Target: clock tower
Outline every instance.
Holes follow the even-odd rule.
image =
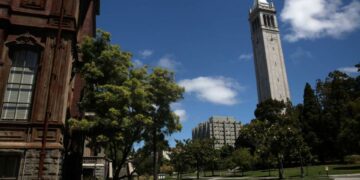
[[[259,102],[262,102],[268,99],[273,99],[281,101],[286,101],[290,100],[290,95],[284,59],[280,37],[279,29],[276,16],[276,10],[273,3],[266,0],[254,0],[253,6],[250,10],[249,17],[252,39],[254,58],[257,82],[258,98]]]

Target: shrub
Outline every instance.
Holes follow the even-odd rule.
[[[356,164],[360,163],[360,155],[348,155],[347,157],[346,155],[344,159],[346,163],[351,164]]]

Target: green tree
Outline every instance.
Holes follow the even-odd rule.
[[[94,116],[80,121],[75,120],[71,120],[71,127],[84,130],[89,140],[89,145],[94,149],[104,148],[113,162],[114,174],[114,179],[118,178],[120,171],[132,149],[134,143],[141,140],[141,136],[146,127],[152,124],[151,119],[148,114],[148,110],[152,107],[147,90],[149,86],[145,83],[147,76],[147,72],[145,68],[137,69],[132,69],[131,54],[126,52],[121,51],[119,47],[110,43],[110,34],[102,31],[97,31],[97,38],[86,38],[81,48],[83,62],[76,67],[86,82],[80,106],[83,112],[93,112]]]
[[[270,149],[271,141],[269,140],[270,136],[271,135],[269,129],[268,131],[269,121],[264,121],[257,119],[255,119],[250,122],[251,123],[246,125],[240,130],[239,137],[236,142],[236,148],[248,148],[252,154],[260,160],[259,165],[260,169],[265,167],[269,169],[269,177],[271,173],[271,171],[270,171],[274,163],[274,158],[275,158]]]
[[[231,156],[234,150],[235,150],[233,146],[226,144],[220,148],[220,157],[222,158],[226,158]]]
[[[148,132],[158,132],[160,128],[164,132],[169,134],[181,128],[177,116],[170,110],[170,104],[181,98],[183,89],[176,85],[173,78],[174,74],[159,68],[155,68],[150,72],[146,67],[134,68],[131,61],[131,53],[123,52],[118,46],[110,44],[110,34],[102,31],[97,31],[97,38],[86,38],[81,48],[83,62],[77,64],[76,69],[82,76],[86,82],[80,107],[83,112],[91,112],[95,116],[85,118],[80,121],[74,119],[70,120],[71,127],[75,129],[82,129],[88,138],[90,146],[94,149],[104,148],[109,158],[113,160],[114,175],[114,179],[118,179],[120,171],[132,150],[134,143],[139,142],[148,137]]]
[[[320,102],[322,107],[321,122],[321,129],[319,132],[319,138],[322,140],[320,152],[319,156],[322,161],[329,160],[341,159],[346,153],[346,149],[342,148],[342,143],[339,137],[340,132],[344,122],[347,122],[347,116],[348,118],[347,109],[348,105],[351,100],[357,98],[353,96],[357,94],[354,79],[350,77],[344,73],[338,71],[334,71],[328,75],[325,81],[318,81],[317,86],[317,90],[320,98]]]
[[[154,155],[153,161],[153,165],[154,169],[153,174],[154,179],[157,180],[158,178],[159,162],[159,153],[164,149],[157,149],[162,144],[168,144],[164,142],[167,135],[170,135],[175,132],[180,131],[182,127],[180,123],[179,118],[171,109],[170,105],[183,98],[184,87],[183,88],[176,84],[174,73],[164,69],[160,68],[154,68],[152,73],[149,77],[149,83],[150,87],[149,89],[151,102],[153,107],[149,113],[153,123],[146,131],[147,136],[145,140],[148,145],[152,146],[152,152]]]
[[[244,176],[244,172],[252,167],[254,163],[254,158],[250,152],[251,151],[247,148],[242,148],[235,150],[232,155],[232,160],[236,166],[240,168],[242,172],[242,176]]]
[[[207,144],[203,144],[204,148],[208,148],[207,150],[207,154],[205,158],[205,168],[208,168],[206,169],[211,170],[211,175],[214,176],[215,174],[215,170],[218,169],[218,165],[220,160],[220,150],[215,149],[215,140],[213,139],[207,139],[209,140],[205,140],[202,142]],[[227,146],[229,146],[228,144]]]
[[[256,132],[267,136],[263,136],[263,141],[260,141],[256,147],[261,151],[267,152],[269,157],[274,156],[277,160],[278,164],[279,176],[280,180],[284,178],[284,162],[286,157],[292,157],[296,150],[300,146],[307,146],[303,140],[300,131],[300,126],[296,112],[290,103],[285,104],[285,103],[280,101],[274,100],[268,100],[259,104],[255,112],[255,116],[260,122],[257,128],[261,130]],[[294,143],[299,141],[299,144]]]
[[[353,77],[339,71],[335,71],[330,73],[324,80],[318,80],[316,86],[316,92],[315,94],[310,85],[306,84],[304,92],[304,104],[299,106],[302,112],[300,119],[303,136],[305,140],[311,148],[311,151],[319,160],[324,161],[342,160],[345,155],[360,153],[359,148],[360,141],[358,134],[360,122],[358,118],[359,114],[360,82],[360,76]],[[360,68],[359,63],[355,67]]]
[[[190,140],[186,140],[182,141],[176,140],[176,147],[171,150],[170,159],[170,161],[174,168],[177,173],[177,179],[181,179],[181,177],[182,173],[183,173],[190,169],[190,165],[192,160],[193,160],[190,153],[189,154],[188,146],[190,142]]]
[[[343,148],[344,155],[359,154],[360,152],[360,134],[357,132],[360,132],[360,97],[349,102],[347,106],[347,114],[348,116],[344,119],[342,123],[341,122],[340,132],[338,136],[338,139],[342,148]]]
[[[216,152],[214,148],[214,140],[212,139],[194,139],[190,141],[189,141],[187,145],[187,150],[192,160],[189,162],[193,165],[192,166],[196,168],[197,174],[197,179],[199,179],[200,174],[199,174],[201,169],[205,167],[206,163],[213,162],[215,161]]]
[[[133,160],[132,162],[135,168],[136,173],[140,176],[144,175],[148,177],[148,176],[152,174],[152,156],[149,155],[147,150],[143,148],[139,149],[134,155]]]
[[[304,90],[304,95],[303,106],[301,106],[301,115],[300,120],[302,132],[304,138],[307,144],[311,147],[312,147],[312,153],[314,154],[318,154],[320,153],[320,149],[321,141],[318,136],[318,132],[320,132],[322,127],[321,126],[321,107],[319,103],[319,101],[314,91],[311,87],[310,84],[307,83]]]

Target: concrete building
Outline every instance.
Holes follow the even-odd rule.
[[[216,116],[212,116],[214,117],[210,117],[208,121],[201,123],[195,128],[192,131],[192,138],[195,139],[215,139],[215,149],[219,149],[226,144],[233,146],[235,145],[236,139],[237,139],[239,135],[239,131],[241,128],[241,123],[237,121],[232,117]]]
[[[266,0],[255,0],[249,14],[249,19],[251,30],[255,67],[257,80],[258,98],[259,102],[262,102],[268,99],[273,99],[285,101],[290,100],[290,95],[287,76],[284,59],[276,15],[276,10],[273,3],[270,3]]]
[[[99,0],[0,0],[0,126],[0,179],[61,179],[65,154],[70,155],[68,147],[82,147],[69,144],[75,142],[67,140],[66,134],[65,121],[71,117],[76,118],[81,116],[78,107],[83,82],[79,75],[74,74],[72,70],[73,62],[79,60],[78,47],[85,36],[93,36],[95,32],[95,18],[99,11]],[[76,174],[72,174],[73,179],[77,179]],[[80,166],[82,161],[77,161]]]

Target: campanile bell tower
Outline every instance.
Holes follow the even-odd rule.
[[[254,4],[250,11],[249,16],[250,27],[251,29],[254,58],[257,81],[258,99],[260,103],[268,99],[273,99],[282,101],[286,101],[290,100],[290,95],[284,59],[280,37],[279,29],[276,16],[276,10],[273,3],[266,0],[254,0]]]

